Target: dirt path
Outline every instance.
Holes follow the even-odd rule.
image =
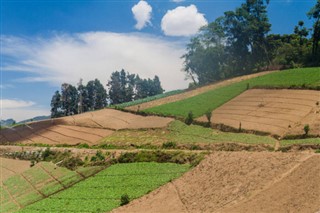
[[[172,212],[266,212],[302,212],[301,209],[307,207],[305,212],[315,213],[319,208],[320,201],[315,198],[320,198],[320,186],[319,177],[320,173],[319,169],[320,161],[319,155],[308,153],[304,153],[238,152],[217,152],[210,155],[195,168],[178,179],[173,181],[143,197],[133,201],[128,205],[114,210],[113,213],[126,212],[155,212],[159,213]],[[260,208],[259,202],[266,198]],[[261,211],[264,206],[269,211]]]
[[[177,101],[192,97],[208,91],[217,88],[224,86],[230,85],[230,84],[234,83],[264,75],[272,73],[278,71],[265,71],[267,72],[262,72],[234,78],[223,81],[198,88],[194,90],[188,91],[180,94],[174,95],[160,99],[148,102],[133,106],[127,107],[126,109],[135,111],[139,110],[143,110],[149,108]]]

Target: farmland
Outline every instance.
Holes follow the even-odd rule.
[[[17,210],[37,201],[47,197],[52,194],[56,192],[67,188],[77,182],[94,173],[98,171],[96,167],[84,169],[79,169],[79,171],[72,171],[65,168],[55,166],[53,163],[42,162],[37,164],[33,167],[24,171],[24,172],[12,176],[3,181],[0,188],[1,194],[1,205],[0,212],[11,212]]]
[[[177,178],[183,173],[187,171],[189,167],[188,165],[181,165],[166,163],[161,164],[157,163],[134,163],[130,164],[120,164],[114,165],[104,170],[93,177],[81,182],[66,190],[29,206],[18,212],[103,212],[109,211],[116,207],[120,206],[120,199],[122,195],[127,194],[130,199],[137,198],[149,192],[173,179]]]
[[[173,102],[150,108],[143,110],[147,113],[151,113],[181,117],[185,118],[190,111],[192,111],[195,117],[199,117],[203,115],[208,111],[212,111],[243,92],[246,91],[248,84],[250,88],[255,87],[281,88],[300,87],[315,88],[320,85],[320,68],[302,68],[300,69],[295,69],[276,72],[241,81],[233,84],[211,90],[189,98]]]

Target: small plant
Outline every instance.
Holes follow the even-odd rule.
[[[318,102],[317,100],[316,105],[319,106],[319,101]]]
[[[310,128],[308,124],[306,124],[303,129],[304,129],[305,135],[306,136],[307,136],[310,130]]]
[[[240,121],[238,131],[241,132],[242,130],[242,125]]]
[[[191,110],[188,114],[186,120],[185,118],[185,122],[187,125],[191,125],[193,122],[194,115],[193,114]]]
[[[212,113],[211,109],[210,111],[209,109],[205,114],[205,115],[207,119],[209,124],[211,123]]]
[[[316,153],[320,153],[320,149],[318,149],[314,152]]]
[[[247,90],[251,88],[250,87],[249,83],[247,83],[247,87],[246,88]]]
[[[33,160],[31,160],[30,165],[30,167],[33,167],[35,165],[35,161]]]
[[[177,144],[175,142],[169,141],[170,142],[166,142],[162,144],[162,148],[165,149],[172,149],[176,148]]]
[[[125,194],[121,196],[120,203],[121,206],[128,204],[130,202],[130,198],[129,198],[128,194]]]

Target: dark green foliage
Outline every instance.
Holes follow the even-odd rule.
[[[319,149],[314,152],[316,153],[320,153],[320,149]]]
[[[205,115],[207,119],[209,124],[211,123],[212,114],[212,110],[209,109],[205,114]]]
[[[307,124],[306,124],[303,129],[304,129],[305,135],[307,136],[310,130],[310,126]]]
[[[128,204],[130,202],[130,198],[129,198],[128,194],[125,194],[121,196],[120,201],[120,206],[122,206]]]
[[[56,91],[53,96],[51,102],[51,117],[54,118],[62,116],[64,113],[63,114],[62,109],[61,96],[59,91]]]
[[[158,76],[155,76],[153,80],[148,78],[149,79],[140,79],[139,75],[131,74],[123,70],[119,71],[116,71],[112,73],[107,85],[109,89],[109,97],[112,101],[113,104],[119,104],[152,96],[159,94],[162,94],[164,90],[162,89],[160,81]]]
[[[175,142],[169,141],[170,142],[166,142],[162,144],[162,148],[165,149],[172,149],[176,148],[177,144]]]
[[[193,121],[194,117],[193,113],[194,112],[190,111],[189,112],[187,115],[186,120],[185,118],[185,122],[187,125],[191,125]]]

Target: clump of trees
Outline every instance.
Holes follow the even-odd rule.
[[[112,103],[113,104],[118,104],[131,101],[136,100],[163,93],[164,91],[161,85],[160,79],[157,75],[153,79],[147,78],[149,79],[143,79],[138,76],[140,75],[131,74],[122,69],[120,72],[116,71],[112,73],[110,79],[107,84],[108,90],[108,96]]]
[[[95,110],[103,108],[107,105],[107,95],[106,91],[101,83],[98,79],[93,80],[88,82],[87,85],[83,85],[82,79],[81,78],[77,86],[77,87],[67,83],[63,83],[61,86],[61,92],[57,91],[54,94],[51,101],[51,116],[52,118],[71,115],[83,113],[83,112]]]
[[[299,21],[292,34],[288,35],[269,34],[271,27],[267,14],[267,5],[270,0],[247,0],[233,11],[228,11],[211,23],[200,29],[197,35],[192,38],[187,46],[187,52],[182,57],[184,60],[184,71],[187,75],[193,81],[192,85],[201,85],[231,77],[258,72],[264,70],[305,66],[320,66],[320,51],[319,47],[320,37],[320,0],[317,0],[316,5],[306,14],[313,22],[313,29],[306,29],[303,21]]]
[[[107,103],[118,104],[160,94],[164,92],[159,78],[157,75],[152,79],[143,79],[138,76],[140,75],[131,74],[122,69],[120,72],[116,71],[112,73],[110,79],[107,84],[108,94],[104,87],[98,79],[91,80],[85,86],[81,78],[77,86],[77,87],[67,83],[63,83],[61,86],[61,91],[56,90],[51,100],[51,117],[54,118],[64,116],[73,115],[104,108],[109,104]]]

